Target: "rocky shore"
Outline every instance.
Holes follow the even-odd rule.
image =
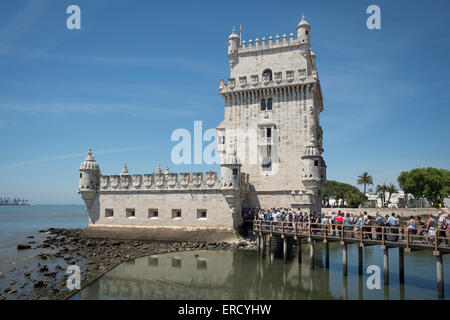
[[[256,248],[255,242],[244,240],[237,243],[217,242],[179,242],[145,241],[109,239],[97,239],[83,237],[81,229],[51,229],[38,231],[47,236],[41,241],[37,242],[34,236],[28,236],[25,242],[17,246],[17,250],[32,250],[36,251],[35,257],[13,267],[10,272],[0,275],[0,299],[64,299],[75,293],[67,288],[67,280],[69,276],[66,272],[68,266],[73,265],[79,266],[81,271],[81,284],[82,288],[119,264],[139,257],[178,251],[239,248],[250,249]]]

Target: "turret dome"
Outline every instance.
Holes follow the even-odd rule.
[[[81,164],[80,169],[81,170],[99,170],[99,166],[95,159],[92,155],[92,151],[91,148],[89,148],[88,155],[83,163]]]
[[[309,25],[308,20],[307,22],[303,13],[302,15],[302,19],[298,25],[297,28],[302,27],[306,27],[304,26],[310,27],[310,23]]]
[[[232,32],[228,38],[228,40],[235,39],[235,38],[239,39],[239,37],[237,33],[236,32],[235,28],[234,26]]]

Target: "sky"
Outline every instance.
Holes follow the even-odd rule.
[[[171,162],[171,150],[177,143],[171,141],[171,133],[179,127],[193,132],[194,120],[202,121],[203,131],[215,127],[223,120],[224,104],[218,92],[219,79],[228,79],[227,38],[234,26],[242,25],[242,40],[294,33],[303,12],[311,25],[311,46],[315,54],[324,100],[324,109],[320,119],[324,134],[324,158],[327,163],[327,178],[356,185],[357,176],[366,170],[373,176],[374,184],[391,183],[398,185],[397,178],[400,172],[418,167],[450,168],[450,62],[450,1],[389,1],[211,1],[39,0],[0,1],[0,196],[27,198],[34,204],[83,204],[77,192],[79,167],[91,146],[103,174],[119,174],[125,161],[131,173],[153,173],[159,162],[174,172],[218,170],[218,165],[176,165]],[[66,25],[68,5],[77,4],[81,10],[81,30],[69,30]],[[369,30],[366,25],[368,5],[377,4],[381,10],[381,30]]]

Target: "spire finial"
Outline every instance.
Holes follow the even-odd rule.
[[[165,170],[165,174],[168,174],[169,173],[169,169],[168,165],[166,165]]]
[[[306,20],[303,12],[302,14],[302,21],[305,21]]]
[[[124,165],[123,169],[121,173],[121,175],[129,175],[128,168],[127,169],[127,165],[125,162]]]
[[[159,174],[163,173],[162,172],[160,164],[160,162],[158,162],[158,165],[157,172]]]
[[[93,149],[89,148],[88,153],[89,156],[92,156],[92,150]]]

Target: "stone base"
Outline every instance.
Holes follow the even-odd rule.
[[[211,242],[237,242],[242,240],[238,233],[234,230],[227,229],[205,228],[184,228],[180,227],[174,228],[150,228],[142,227],[112,226],[88,226],[82,233],[83,237],[91,238],[126,239],[166,241],[188,241]]]

